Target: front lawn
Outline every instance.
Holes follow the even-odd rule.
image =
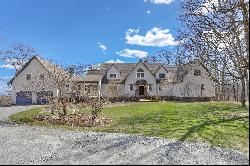
[[[210,144],[223,147],[227,147],[239,150],[245,152],[249,152],[249,145],[248,141],[249,137],[249,110],[242,108],[238,103],[220,102],[188,103],[179,102],[158,102],[154,103],[133,103],[127,106],[121,106],[106,108],[102,111],[102,114],[112,118],[113,122],[110,126],[99,128],[75,128],[78,130],[108,132],[114,132],[145,135],[150,136],[164,137],[181,141],[193,141],[210,143]],[[19,122],[26,122],[37,125],[44,125],[50,127],[52,125],[32,120],[34,116],[39,114],[40,110],[36,108],[27,111],[15,114],[10,117],[11,120]],[[73,129],[66,126],[53,126],[56,127],[62,127],[68,129]],[[83,112],[90,112],[86,108]]]

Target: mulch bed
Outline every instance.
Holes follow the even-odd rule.
[[[84,113],[74,113],[76,114],[67,115],[63,116],[63,115],[56,116],[46,115],[39,115],[35,117],[35,120],[42,121],[47,123],[56,124],[60,124],[69,126],[74,127],[103,127],[111,124],[112,123],[112,119],[109,118],[104,116],[102,117],[97,117],[96,119],[92,120],[92,116],[88,114]]]

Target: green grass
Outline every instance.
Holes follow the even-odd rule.
[[[65,126],[54,126],[50,124],[45,124],[41,122],[34,121],[32,117],[40,113],[40,109],[32,109],[25,112],[19,113],[11,116],[10,119],[19,122],[24,122],[35,125],[44,125],[50,127],[62,127],[66,129],[75,130],[106,132],[114,132],[134,134],[139,134],[147,136],[154,136],[168,138],[182,141],[205,142],[214,145],[236,149],[245,152],[249,152],[249,145],[248,141],[249,137],[249,119],[248,108],[242,108],[238,103],[220,102],[188,103],[179,102],[159,102],[155,103],[134,103],[128,106],[122,106],[106,108],[102,111],[102,114],[112,118],[113,122],[110,126],[99,128],[73,128]],[[89,112],[88,108],[83,110],[83,112]]]

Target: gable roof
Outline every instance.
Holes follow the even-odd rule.
[[[149,68],[144,62],[140,60],[134,67],[134,68],[131,69],[129,73],[125,76],[124,80],[126,80],[126,79],[129,75],[136,67],[139,63],[141,63],[149,70],[151,74],[155,77],[154,73],[151,71],[154,70],[153,68],[149,69]],[[154,67],[155,67],[155,66],[154,65]]]
[[[33,60],[38,60],[38,61],[48,72],[53,73],[58,73],[69,74],[68,72],[61,68],[57,65],[51,63],[45,60],[38,56],[33,56],[29,61],[24,64],[24,65],[15,75],[8,83],[9,84],[7,85],[12,84],[13,80],[29,65]]]
[[[104,63],[100,65],[100,69],[98,70],[89,70],[87,73],[87,75],[105,75],[105,74],[109,68],[113,65],[115,65],[118,70],[120,71],[121,75],[121,77],[125,78],[132,70],[134,68],[135,68],[138,63],[115,63],[117,64],[109,63]],[[163,67],[168,71],[172,71],[176,69],[176,67],[169,67],[164,64],[156,63],[151,63],[143,62],[148,69],[154,74],[156,73],[158,68],[162,66]]]
[[[161,65],[155,70],[155,74],[162,68],[166,71],[168,72],[168,70],[166,69],[167,68],[162,65]]]
[[[111,65],[110,66],[107,70],[106,73],[113,65],[120,73],[121,75],[121,73],[115,64],[114,63]]]
[[[99,75],[103,76],[103,80],[101,80],[105,82],[109,81],[107,79],[106,73],[109,68],[113,65],[119,70],[123,79],[127,79],[126,78],[132,70],[136,67],[139,62],[141,62],[147,67],[154,76],[161,67],[165,69],[165,70],[169,72],[174,73],[173,78],[173,82],[181,82],[184,80],[183,79],[190,70],[190,68],[192,68],[197,65],[199,65],[203,67],[209,74],[210,72],[210,71],[200,61],[196,60],[180,66],[176,66],[172,67],[162,63],[153,63],[143,62],[141,60],[137,63],[115,63],[117,64],[111,63],[104,63],[100,65],[100,69],[94,71],[94,75]],[[93,75],[93,73],[91,70],[87,72],[87,75]]]

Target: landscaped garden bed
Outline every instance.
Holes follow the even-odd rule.
[[[112,120],[110,118],[103,116],[105,117],[98,117],[94,119],[93,119],[91,115],[84,113],[76,113],[74,114],[57,116],[45,115],[39,115],[33,118],[36,120],[41,122],[53,124],[58,125],[65,125],[73,127],[101,127],[106,126],[111,124]]]

